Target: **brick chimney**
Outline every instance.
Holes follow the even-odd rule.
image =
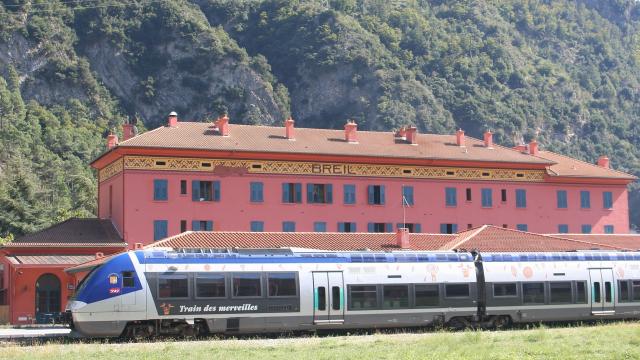
[[[135,126],[132,124],[128,122],[127,122],[122,125],[123,134],[123,141],[125,141],[135,136]]]
[[[218,117],[218,118],[215,123],[216,126],[221,136],[229,136],[229,119],[227,115],[228,114],[223,114]]]
[[[538,155],[538,144],[536,140],[534,138],[529,144],[529,154],[534,155]]]
[[[489,130],[484,133],[484,144],[486,148],[492,149],[493,147],[493,135],[491,131]]]
[[[107,137],[107,146],[108,150],[109,150],[117,146],[118,144],[118,138],[116,134],[110,133]]]
[[[456,144],[461,147],[464,147],[465,145],[465,132],[461,129],[459,129],[456,133]]]
[[[413,145],[417,145],[417,129],[415,126],[411,126],[406,129],[406,141]]]
[[[358,142],[357,137],[357,124],[353,121],[349,121],[344,125],[345,133],[345,140],[349,143],[356,143]]]
[[[167,124],[168,127],[176,127],[178,123],[178,116],[176,112],[174,111],[172,111],[169,115],[168,117]]]
[[[406,139],[406,127],[402,126],[404,127],[399,128],[394,135],[396,137],[403,138],[401,139]]]
[[[527,150],[527,146],[524,144],[520,144],[516,146],[513,149],[522,153],[526,152]]]
[[[598,166],[609,169],[610,167],[610,162],[609,158],[605,155],[603,155],[598,158],[597,163]]]
[[[409,232],[407,228],[398,228],[397,232],[396,233],[396,244],[399,248],[404,249],[410,249]]]
[[[295,128],[294,126],[295,122],[290,116],[289,118],[285,120],[285,127],[286,137],[288,140],[295,141]]]

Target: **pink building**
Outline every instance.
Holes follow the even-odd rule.
[[[176,115],[169,117],[167,125],[134,137],[130,125],[124,125],[125,140],[119,143],[115,135],[108,138],[109,150],[91,164],[99,171],[99,218],[111,220],[127,244],[148,243],[189,230],[332,232],[393,232],[404,223],[412,232],[451,233],[486,224],[540,233],[627,233],[629,229],[628,195],[627,186],[635,177],[609,168],[609,160],[602,156],[595,165],[539,149],[536,141],[513,149],[493,144],[491,132],[485,133],[483,140],[466,137],[461,130],[452,135],[418,134],[415,128],[400,129],[397,133],[358,131],[356,123],[347,123],[344,130],[332,130],[295,128],[293,119],[286,120],[284,127],[230,125],[227,117],[221,117],[214,123],[179,122]]]

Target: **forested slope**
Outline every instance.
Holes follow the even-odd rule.
[[[322,1],[118,0],[46,1],[4,0],[0,9],[0,183],[0,236],[30,232],[73,215],[83,216],[95,213],[95,179],[87,164],[104,149],[104,136],[126,118],[137,116],[141,131],[161,124],[169,111],[176,110],[183,119],[206,121],[227,110],[233,122],[278,124],[291,113],[300,126],[335,128],[354,118],[362,129],[387,130],[414,123],[422,132],[451,133],[459,126],[477,138],[486,128],[496,132],[496,141],[508,146],[536,137],[543,147],[589,161],[607,153],[615,168],[640,175],[640,8],[635,1],[612,0],[546,1],[459,1],[329,0]],[[632,223],[640,226],[640,192],[636,183],[632,188]]]

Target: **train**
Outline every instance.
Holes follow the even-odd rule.
[[[87,337],[108,337],[195,336],[209,334],[247,334],[348,329],[401,328],[441,325],[454,329],[473,328],[504,328],[517,323],[606,319],[637,319],[640,315],[640,252],[606,252],[600,251],[512,253],[405,251],[316,251],[308,249],[186,249],[153,248],[126,252],[113,256],[87,274],[65,309],[69,324],[76,334]]]

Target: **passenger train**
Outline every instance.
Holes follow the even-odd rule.
[[[453,328],[502,328],[514,323],[552,321],[640,318],[640,252],[501,253],[396,251],[390,252],[330,252],[295,249],[250,249],[220,250],[208,249],[176,251],[169,249],[147,249],[127,252],[110,258],[87,275],[66,308],[71,327],[79,334],[90,337],[144,337],[158,335],[234,334],[332,329],[355,329],[422,326],[438,324]]]

